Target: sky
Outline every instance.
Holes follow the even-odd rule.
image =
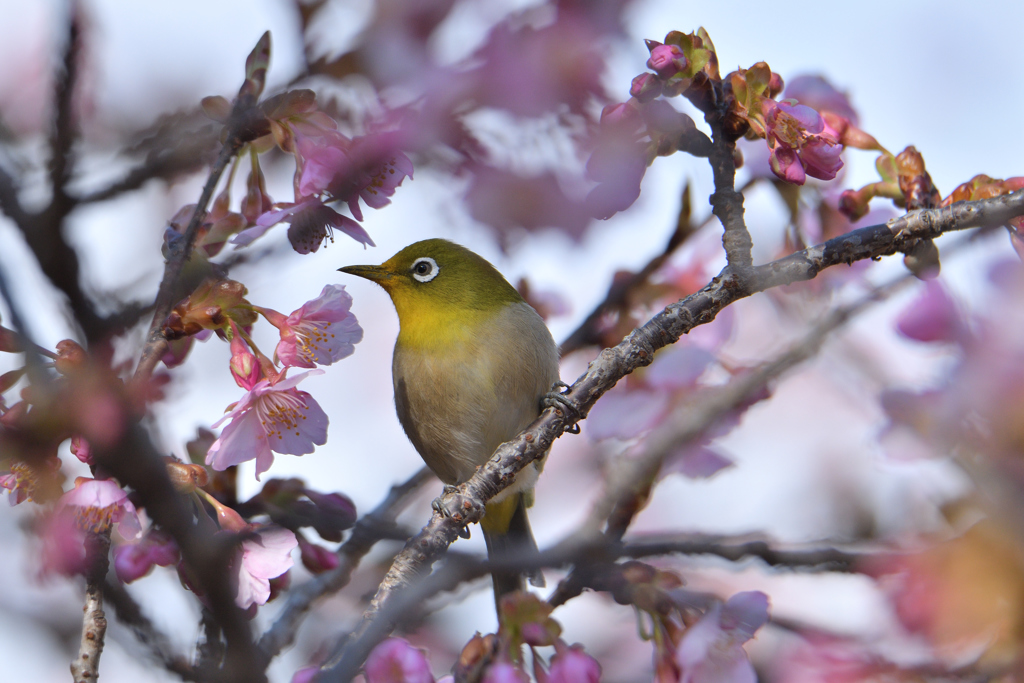
[[[625,99],[631,77],[644,70],[644,39],[704,26],[713,38],[724,71],[765,59],[782,76],[821,72],[850,94],[864,128],[893,151],[912,143],[923,153],[933,178],[944,194],[978,172],[1002,178],[1022,173],[1024,138],[1016,131],[1024,100],[1019,73],[1019,29],[1024,23],[1024,5],[1014,3],[907,2],[813,3],[700,3],[650,0],[636,3],[628,14],[629,41],[609,46],[613,59],[606,82]],[[654,162],[637,205],[590,231],[577,251],[562,234],[547,232],[526,236],[506,253],[457,205],[460,188],[427,171],[400,187],[392,206],[368,214],[366,224],[378,247],[368,250],[340,240],[308,258],[287,254],[268,278],[239,268],[254,302],[288,313],[332,282],[346,285],[366,334],[353,357],[302,385],[319,399],[332,421],[329,445],[302,458],[279,456],[271,476],[301,476],[351,495],[361,511],[376,505],[391,484],[417,469],[419,461],[393,416],[389,359],[398,324],[384,291],[335,272],[342,265],[380,262],[415,239],[443,236],[464,243],[493,262],[513,282],[527,274],[534,288],[558,291],[572,303],[572,314],[550,321],[555,339],[564,338],[603,296],[614,270],[639,266],[660,249],[674,222],[683,181],[691,180],[699,216],[712,189],[708,168],[696,161],[673,157]],[[812,367],[780,388],[782,411],[758,411],[730,443],[741,466],[708,482],[673,481],[665,485],[639,529],[657,530],[659,511],[693,521],[702,531],[745,532],[766,519],[776,536],[796,543],[826,536],[844,524],[843,515],[807,488],[831,467],[872,492],[873,504],[892,520],[909,510],[908,491],[940,498],[957,490],[956,477],[927,464],[884,463],[862,446],[882,418],[858,401],[871,387],[835,387]],[[236,0],[142,3],[96,0],[85,3],[97,39],[90,48],[86,80],[95,86],[91,134],[101,141],[118,125],[144,126],[157,111],[189,105],[210,94],[232,95],[239,85],[245,56],[263,31],[273,31],[273,51],[268,89],[285,84],[298,68],[297,22],[287,2]],[[158,248],[165,219],[198,195],[201,178],[174,185],[151,184],[133,196],[78,212],[68,238],[82,249],[86,284],[147,297],[160,279]],[[0,111],[15,131],[37,131],[47,72],[42,66],[60,24],[62,2],[0,2]],[[78,617],[74,586],[34,584],[26,553],[0,558],[0,576],[19,577],[27,592],[0,598],[0,655],[19,680],[64,680],[67,663],[61,646],[37,629],[21,628],[24,615],[50,611],[49,619],[66,625]],[[159,443],[180,456],[197,425],[210,425],[239,394],[227,373],[227,345],[209,342],[175,376],[168,401],[157,407]],[[33,313],[33,336],[50,348],[70,333],[12,227],[0,219],[0,265],[14,275],[17,295]],[[885,312],[870,315],[823,355],[866,352],[910,384],[928,383],[950,360],[939,354],[901,347],[890,335],[873,347],[868,340],[885,318]],[[830,585],[792,591],[792,610],[836,610],[830,600],[843,599],[849,629],[868,629],[881,608],[867,587],[847,582],[838,597]],[[462,2],[437,52],[453,61],[466,55],[509,2]],[[546,499],[542,478],[534,527],[542,546],[569,531],[577,519]],[[174,576],[153,576],[138,585],[168,624],[195,607],[165,596],[176,593]],[[989,244],[961,265],[945,264],[946,276],[960,295],[970,299],[987,259],[1006,245]],[[130,637],[123,632],[103,656],[105,681],[138,680]],[[338,7],[321,40],[336,48],[357,30],[368,4],[354,1]],[[764,246],[784,213],[766,194],[748,201],[747,217]],[[482,627],[466,617],[486,608],[490,597],[480,591],[452,609],[455,641]],[[751,336],[787,338],[784,323],[760,318],[756,305],[741,304],[740,311],[752,317],[735,351]],[[846,188],[874,180],[872,156],[857,151],[847,155]],[[550,460],[549,471],[587,456],[589,442],[561,439]],[[564,621],[584,641],[591,612],[573,605]],[[19,511],[0,511],[0,539],[18,538]],[[284,657],[272,672],[282,682],[303,662],[299,654]],[[425,519],[432,491],[409,514],[410,525]],[[563,367],[563,380],[572,381],[586,365],[575,359]],[[117,167],[102,158],[91,160],[97,175],[116,174]],[[246,492],[258,491],[250,466],[241,468]],[[880,350],[894,348],[906,359],[900,369]],[[760,483],[782,471],[792,474],[770,489]],[[579,495],[586,496],[595,473],[581,475]],[[824,407],[800,402],[808,395],[826,396]],[[174,633],[184,649],[196,634]],[[18,151],[30,155],[38,146],[38,138]],[[899,274],[895,259],[882,273]],[[261,330],[267,347],[274,335]]]

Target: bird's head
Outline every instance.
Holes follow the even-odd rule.
[[[410,244],[381,265],[361,265],[341,267],[339,271],[372,280],[385,289],[394,303],[402,330],[401,335],[408,342],[421,336],[437,336],[443,332],[457,334],[465,331],[507,305],[523,301],[520,295],[490,263],[465,247],[443,239],[432,239]]]

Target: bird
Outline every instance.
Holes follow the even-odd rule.
[[[446,239],[427,239],[405,247],[381,265],[356,265],[343,267],[338,270],[376,282],[390,295],[400,322],[392,363],[395,407],[402,428],[425,463],[446,485],[455,486],[467,480],[486,462],[500,444],[513,438],[539,415],[545,400],[560,383],[558,348],[543,319],[491,263],[469,249]],[[544,460],[538,459],[519,472],[514,482],[487,503],[481,526],[490,558],[500,564],[501,560],[538,552],[525,509],[533,504],[535,485]],[[502,596],[525,588],[524,574],[499,569],[492,572],[495,600],[500,614]],[[543,585],[543,576],[537,571],[527,575],[532,585]]]

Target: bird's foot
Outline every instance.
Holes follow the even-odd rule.
[[[564,394],[560,389],[569,389],[571,386],[559,380],[554,383],[551,389],[542,399],[542,404],[543,408],[553,407],[560,411],[570,423],[564,429],[565,432],[573,434],[579,434],[581,430],[577,422],[582,416],[580,412],[576,407]]]
[[[448,517],[452,516],[443,504],[444,499],[447,495],[459,492],[457,487],[449,484],[444,484],[443,493],[432,501],[431,506],[433,511],[443,516]],[[458,533],[459,537],[465,539],[469,539],[471,535],[468,526],[462,526]]]

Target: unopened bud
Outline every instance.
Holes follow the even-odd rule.
[[[647,62],[647,67],[653,70],[663,79],[667,79],[684,70],[689,66],[689,62],[681,49],[675,45],[659,45],[651,50],[651,55]]]
[[[201,465],[185,463],[169,458],[166,462],[167,474],[173,486],[178,493],[188,494],[205,485],[209,482],[209,475],[207,469]]]
[[[642,103],[649,102],[662,93],[662,84],[660,79],[653,74],[647,73],[643,73],[635,77],[632,81],[630,91],[630,95]]]
[[[88,357],[83,347],[73,340],[67,339],[60,342],[56,345],[57,355],[55,362],[55,366],[58,372],[64,375],[68,375],[83,367],[87,361]]]

